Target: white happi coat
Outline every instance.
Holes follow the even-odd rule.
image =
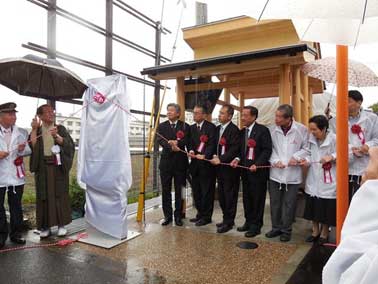
[[[363,110],[361,110],[357,124],[361,127],[365,138],[365,142],[369,147],[378,146],[378,116],[374,113]],[[364,172],[368,164],[369,158],[368,154],[361,157],[358,157],[354,155],[349,155],[349,174],[352,175],[361,176]],[[351,153],[351,147],[362,147],[362,142],[357,134],[352,133],[351,129],[352,125],[350,121],[348,121],[349,135],[349,148]],[[329,123],[330,123],[330,129],[336,134],[336,119],[332,118]]]
[[[308,133],[307,129],[303,124],[293,121],[291,128],[285,137],[282,128],[276,125],[270,128],[271,135],[272,139],[273,149],[272,154],[270,160],[271,165],[280,161],[287,166],[290,160],[295,154],[303,149],[307,145],[308,141]],[[287,167],[283,169],[275,168],[271,168],[270,173],[270,179],[279,183],[286,184],[298,184],[302,183],[302,171],[301,167]]]
[[[374,284],[378,283],[378,208],[378,180],[369,180],[364,183],[356,193],[353,198],[342,229],[341,238],[341,242],[328,261],[323,270],[323,284]]]
[[[6,142],[5,142],[3,133],[0,130],[0,151],[9,152],[9,155],[4,159],[0,159],[0,187],[18,186],[25,184],[25,177],[21,178],[17,176],[17,170],[14,162],[18,156],[27,156],[31,154],[31,149],[27,143],[24,151],[20,152],[17,149],[18,145],[22,143],[27,142],[28,138],[28,133],[25,129],[13,126],[12,134],[10,144],[8,149]]]
[[[329,172],[324,170],[321,163],[318,163],[322,157],[330,155],[336,159],[336,136],[333,132],[328,132],[325,139],[321,145],[318,145],[317,140],[314,135],[310,134],[308,145],[302,151],[295,154],[295,159],[298,160],[302,158],[306,159],[310,164],[307,174],[305,189],[305,192],[311,196],[316,197],[328,199],[336,199],[336,163],[332,161],[332,167]],[[327,175],[325,178],[325,174]],[[330,177],[328,176],[330,173]]]

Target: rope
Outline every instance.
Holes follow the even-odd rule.
[[[85,233],[81,233],[77,235],[75,239],[66,239],[60,240],[56,242],[44,244],[35,245],[27,246],[21,246],[10,248],[0,250],[0,254],[14,251],[28,250],[29,249],[39,248],[54,247],[54,246],[61,247],[65,247],[70,245],[78,241],[83,238],[86,238],[88,235]]]

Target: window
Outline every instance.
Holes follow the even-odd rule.
[[[72,121],[68,121],[67,124],[68,126],[72,126],[73,124],[73,122]]]
[[[76,126],[81,126],[81,123],[80,122],[76,122]]]
[[[68,130],[69,134],[72,134],[74,132],[72,130]]]
[[[75,132],[76,134],[80,134],[80,130],[76,130]]]

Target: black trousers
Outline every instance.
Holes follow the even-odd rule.
[[[162,198],[163,212],[166,219],[172,219],[173,210],[172,207],[172,198],[171,194],[172,188],[172,181],[174,182],[175,198],[175,205],[174,218],[181,218],[182,208],[182,190],[184,186],[185,188],[186,182],[186,170],[181,171],[173,169],[160,169],[160,174],[162,186]]]
[[[14,186],[8,187],[8,202],[10,214],[10,233],[9,231],[6,216],[5,210],[4,206],[5,196],[7,189],[6,187],[1,187],[0,190],[0,238],[5,241],[9,233],[10,237],[15,237],[19,235],[21,231],[23,220],[22,203],[22,199],[24,184],[19,186]]]
[[[214,204],[215,186],[215,173],[211,172],[203,172],[196,175],[192,175],[192,192],[195,206],[197,210],[197,218],[202,219],[210,222],[212,217]]]
[[[233,176],[229,177],[222,176],[218,176],[217,180],[218,182],[219,203],[222,210],[223,216],[223,223],[229,225],[234,225],[234,221],[236,214],[237,209],[238,191],[239,193],[240,175]]]
[[[349,175],[349,204],[351,201],[353,196],[357,191],[360,187],[361,180],[361,176]]]
[[[263,180],[255,179],[251,178],[248,173],[242,173],[243,193],[243,199],[244,213],[246,222],[249,226],[251,231],[260,231],[263,225],[263,221],[267,188],[267,180],[261,179]]]

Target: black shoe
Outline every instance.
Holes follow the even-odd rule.
[[[283,233],[282,235],[281,233],[280,240],[282,242],[289,242],[291,239],[291,235],[287,233]]]
[[[225,224],[222,222],[218,223],[216,223],[216,227],[219,228],[223,226]]]
[[[195,217],[188,220],[191,221],[189,222],[195,223],[199,221],[201,219],[197,217]]]
[[[258,230],[254,230],[252,231],[248,231],[245,233],[245,237],[250,238],[254,237],[260,234],[261,232],[260,230],[256,231]]]
[[[0,249],[2,249],[5,245],[5,240],[0,240]]]
[[[314,242],[315,242],[319,239],[320,235],[315,236],[311,235],[304,240],[309,243]]]
[[[178,226],[183,226],[183,222],[182,222],[181,218],[175,218],[175,225]]]
[[[281,235],[283,233],[280,231],[276,230],[272,230],[270,231],[264,235],[268,238],[273,238]]]
[[[249,230],[249,224],[245,223],[244,224],[244,225],[240,227],[237,228],[237,231],[240,232],[245,232]]]
[[[10,238],[11,242],[22,245],[26,243],[26,240],[24,238],[20,237],[12,237]]]
[[[217,233],[225,233],[231,230],[233,227],[232,225],[225,224],[223,225],[219,227],[218,226]]]
[[[204,226],[211,223],[211,220],[200,219],[199,221],[195,223],[195,226]]]
[[[319,245],[323,245],[328,242],[328,238],[319,237],[318,243]]]
[[[162,226],[166,226],[170,224],[171,222],[172,224],[172,219],[164,219],[161,224]]]

